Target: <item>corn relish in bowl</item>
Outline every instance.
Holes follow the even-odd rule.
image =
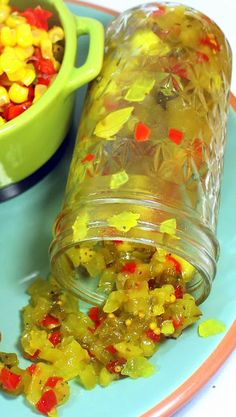
[[[39,6],[33,8],[29,7],[21,11],[16,7],[10,6],[9,1],[0,2],[0,113],[0,126],[16,117],[25,111],[43,95],[55,78],[59,70],[63,56],[64,47],[62,42],[64,38],[64,32],[61,26],[50,26],[51,12]]]

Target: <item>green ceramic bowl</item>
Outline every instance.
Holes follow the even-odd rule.
[[[91,18],[74,16],[67,8],[62,0],[15,0],[10,3],[17,6],[22,10],[27,7],[34,7],[39,4],[53,12],[54,23],[61,23],[65,33],[65,52],[61,68],[55,80],[43,97],[21,115],[3,125],[0,129],[0,192],[12,185],[20,182],[30,176],[41,167],[52,157],[60,146],[68,131],[70,124],[74,100],[74,93],[76,89],[96,77],[102,66],[104,42],[104,31],[101,23]],[[89,35],[90,41],[86,62],[79,68],[74,67],[77,53],[77,38],[85,34]]]

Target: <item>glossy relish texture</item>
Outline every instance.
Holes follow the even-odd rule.
[[[31,297],[30,303],[23,309],[23,330],[21,338],[21,344],[24,356],[31,361],[26,369],[20,368],[16,354],[0,353],[0,384],[3,391],[15,395],[24,395],[29,403],[43,414],[53,417],[57,416],[57,407],[69,399],[69,381],[73,379],[87,389],[92,389],[98,384],[105,387],[114,381],[124,377],[138,378],[153,375],[154,367],[148,360],[167,338],[177,338],[185,328],[198,320],[201,314],[200,309],[196,306],[194,298],[185,291],[185,284],[191,277],[194,269],[183,260],[164,251],[152,249],[144,246],[137,251],[134,244],[116,241],[100,247],[95,253],[92,247],[86,246],[71,250],[70,255],[74,262],[86,269],[92,277],[103,267],[99,286],[109,295],[104,305],[100,307],[91,307],[87,313],[80,311],[77,298],[61,289],[53,278],[46,280],[40,278],[33,283],[28,291]],[[104,262],[109,257],[111,267],[104,269]],[[128,260],[127,253],[132,254]]]

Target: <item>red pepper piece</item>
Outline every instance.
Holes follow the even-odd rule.
[[[167,254],[166,257],[166,259],[172,263],[175,269],[176,273],[181,273],[182,269],[181,268],[181,264],[173,257],[169,254]]]
[[[175,318],[177,319],[173,319],[172,322],[175,330],[176,330],[181,326],[182,326],[184,319],[182,318]]]
[[[44,327],[51,328],[58,327],[60,324],[60,320],[57,318],[49,314],[48,313],[40,323],[41,326]]]
[[[41,58],[41,59],[37,61],[38,60],[33,61],[33,63],[38,74],[39,73],[41,75],[51,75],[51,76],[56,74],[56,71],[51,60],[49,59]]]
[[[88,353],[91,358],[95,358],[95,355],[89,350],[87,350]]]
[[[28,99],[29,101],[33,101],[34,97],[34,88],[32,85],[28,87]]]
[[[32,8],[28,8],[24,11],[20,13],[19,14],[24,17],[25,17],[27,21],[31,26],[35,26],[41,29],[48,31],[48,20],[51,16],[52,18],[52,13],[44,9],[40,7],[42,6],[38,6],[33,9]]]
[[[166,7],[161,4],[157,3],[156,4],[158,8],[159,9],[152,12],[152,17],[159,17],[165,14],[166,8]]]
[[[13,119],[21,114],[31,106],[32,102],[31,101],[27,101],[21,104],[15,104],[11,103],[5,107],[3,114],[3,116],[7,122]]]
[[[184,68],[179,64],[176,64],[170,68],[170,72],[180,77],[180,78],[187,79],[188,79],[187,70]]]
[[[180,299],[183,298],[183,288],[181,286],[177,286],[175,289],[175,295],[176,299]]]
[[[168,134],[169,139],[173,142],[178,145],[180,144],[182,140],[184,135],[183,132],[180,131],[176,129],[172,128],[170,128]]]
[[[94,158],[94,154],[90,153],[86,155],[81,161],[82,163],[91,162]]]
[[[119,359],[112,361],[111,361],[106,365],[106,369],[111,373],[120,373],[120,371],[121,369],[118,370],[117,368],[122,368],[123,366],[126,362],[126,360],[122,358],[119,358]]]
[[[200,40],[200,43],[207,46],[215,52],[219,52],[221,48],[219,43],[217,39],[214,34],[210,33],[208,35]]]
[[[196,59],[197,63],[199,63],[208,62],[209,60],[209,59],[208,55],[202,52],[198,51],[196,51]]]
[[[28,367],[26,369],[31,376],[35,373],[37,365],[35,364],[33,364]]]
[[[126,262],[123,266],[121,270],[122,273],[134,273],[136,269],[137,266],[135,262]]]
[[[90,319],[94,322],[96,322],[100,320],[99,316],[100,312],[100,311],[99,307],[93,307],[89,309],[88,315]]]
[[[100,326],[102,322],[105,318],[106,317],[100,317],[100,311],[99,307],[93,307],[89,309],[88,315],[90,318],[95,324],[95,329]],[[96,330],[90,329],[94,332]]]
[[[61,344],[62,335],[60,331],[55,331],[51,333],[48,339],[49,339],[50,342],[55,346],[57,346],[60,342]]]
[[[110,345],[106,347],[105,350],[110,353],[112,354],[116,354],[117,353],[117,349],[112,345]]]
[[[42,76],[37,78],[38,82],[38,84],[42,84],[43,85],[49,86],[49,85],[51,81],[51,76],[46,76],[44,73]]]
[[[110,96],[105,96],[103,102],[105,109],[109,112],[111,112],[117,109],[119,105],[119,102],[115,102]]]
[[[30,355],[26,353],[24,353],[24,357],[27,359],[31,360],[32,361],[38,359],[38,357],[41,351],[38,349],[37,349],[33,355]]]
[[[115,245],[119,245],[123,243],[123,241],[121,240],[115,240],[113,241]]]
[[[95,328],[87,327],[89,328],[87,328],[89,332],[93,334],[95,332]]]
[[[16,374],[12,372],[7,368],[3,368],[0,375],[0,380],[2,383],[3,390],[4,389],[8,391],[13,392],[18,388],[18,387],[21,381],[21,376]]]
[[[46,382],[44,386],[47,387],[54,388],[59,381],[63,381],[63,378],[61,377],[49,377]]]
[[[55,394],[53,390],[49,390],[45,392],[44,392],[41,397],[39,401],[36,404],[36,409],[43,414],[47,415],[53,409],[54,409],[58,402]]]
[[[146,336],[150,339],[155,343],[159,342],[161,338],[161,337],[160,333],[159,335],[154,332],[153,330],[149,329],[145,331]]]
[[[141,141],[139,142],[147,141],[149,138],[151,130],[150,129],[146,124],[140,122],[136,124],[135,131],[135,137],[136,141]]]

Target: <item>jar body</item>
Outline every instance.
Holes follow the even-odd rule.
[[[188,261],[196,269],[188,288],[200,302],[207,297],[215,274],[218,254],[218,244],[215,236],[219,203],[220,181],[222,171],[231,70],[231,54],[229,46],[222,32],[210,19],[195,10],[182,6],[150,4],[125,12],[112,22],[107,31],[105,58],[101,75],[91,84],[87,97],[68,179],[64,206],[55,223],[55,236],[51,248],[52,270],[63,285],[71,289],[87,300],[97,303],[102,301],[103,295],[97,293],[95,284],[90,285],[85,277],[81,278],[67,251],[83,242],[129,241],[155,248],[160,247]]]

